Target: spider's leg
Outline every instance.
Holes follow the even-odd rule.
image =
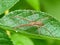
[[[15,27],[13,28],[15,29],[26,26],[34,26],[30,24],[23,24]]]
[[[31,22],[35,22],[28,19],[18,16],[14,16],[17,18],[21,18],[19,19],[25,20]]]
[[[45,17],[40,19],[36,22],[40,21],[41,22],[42,22],[48,19],[49,19],[49,17]]]
[[[35,26],[37,27],[37,31],[40,36],[40,27],[39,26]]]
[[[52,36],[52,37],[56,37],[45,27],[42,27],[49,32]]]

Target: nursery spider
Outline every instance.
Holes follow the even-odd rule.
[[[50,18],[47,17],[43,18],[39,21],[31,21],[25,18],[22,18],[19,16],[15,16],[16,18],[20,18],[20,19],[25,20],[31,22],[28,24],[24,24],[14,27],[15,29],[20,27],[29,26],[35,26],[39,29],[41,27],[42,27],[47,30],[50,34],[54,37],[50,31],[45,27],[43,27],[45,25],[42,23],[42,20],[46,20]],[[39,30],[38,31],[40,34]]]

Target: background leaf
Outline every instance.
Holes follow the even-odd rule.
[[[5,30],[0,28],[0,45],[13,45],[12,41],[11,40],[6,33],[6,31]]]
[[[34,45],[32,41],[27,37],[23,35],[17,33],[13,33],[12,35],[11,33],[11,40],[13,41],[14,45]]]
[[[4,12],[9,9],[13,6],[15,5],[13,4],[15,4],[20,0],[0,0],[0,15]]]
[[[35,45],[45,45],[46,44],[47,45],[47,41],[42,39],[32,39],[32,41],[33,41]]]
[[[52,16],[58,20],[60,21],[60,0],[41,0],[41,7],[42,9],[41,10],[46,12],[50,14],[52,15],[50,16]]]
[[[40,5],[39,1],[41,0],[26,0],[28,3],[29,4],[36,10],[40,10]]]
[[[19,2],[14,5],[16,6],[13,6],[10,10],[10,11],[22,9],[29,9],[33,10],[32,6],[27,3],[26,0],[22,1],[24,0],[19,0]]]

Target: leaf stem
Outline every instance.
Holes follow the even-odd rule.
[[[6,16],[9,12],[9,10],[6,10],[5,13]]]
[[[9,10],[6,10],[5,13],[6,16],[9,12]],[[10,31],[7,30],[6,33],[7,31],[8,36],[10,36]]]

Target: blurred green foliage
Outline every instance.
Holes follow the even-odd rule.
[[[44,11],[48,13],[55,18],[60,21],[60,0],[41,0],[41,5],[42,3],[41,8],[42,6],[42,11]]]
[[[17,33],[13,33],[12,35],[11,33],[11,38],[13,42],[14,45],[34,45],[34,42],[33,44],[32,40],[25,36]],[[16,38],[15,39],[15,37],[16,37]]]
[[[16,3],[12,8],[8,6],[9,7],[8,10],[9,8],[11,12],[12,11],[20,9],[22,10],[23,8],[23,10],[27,9],[32,10],[40,10],[48,13],[59,21],[60,21],[60,0],[18,0],[20,1]],[[60,40],[52,40],[46,39],[48,40],[42,39],[31,39],[34,43],[36,45],[60,45]],[[2,7],[4,10],[0,11],[0,12],[4,12],[5,10],[4,8],[6,7]],[[2,0],[0,0],[1,3]],[[7,7],[6,9],[7,11]],[[2,15],[4,15],[3,13]],[[1,17],[1,16],[0,15],[0,17]],[[1,10],[1,8],[0,9]]]

